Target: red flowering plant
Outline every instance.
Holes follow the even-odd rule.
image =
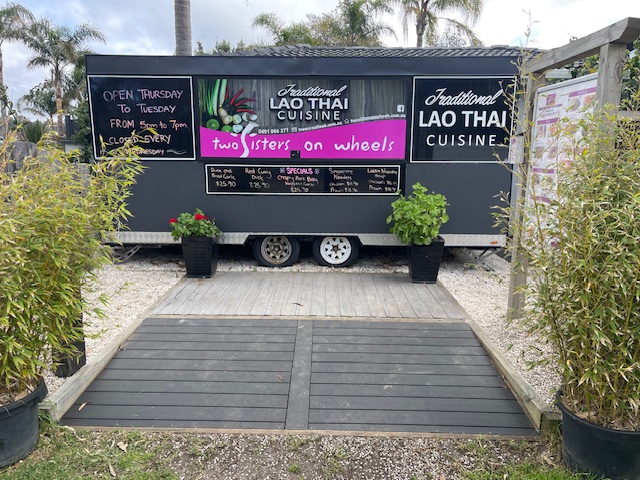
[[[168,221],[173,229],[171,233],[172,237],[176,239],[180,239],[184,237],[196,236],[217,237],[222,233],[219,227],[216,225],[214,220],[205,215],[200,209],[196,209],[195,213],[191,214],[186,212],[181,214],[176,218],[172,218]]]

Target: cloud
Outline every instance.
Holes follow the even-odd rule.
[[[592,0],[485,0],[484,13],[474,29],[486,45],[502,44],[519,45],[527,41],[524,34],[529,24],[528,11],[533,21],[530,38],[531,46],[546,49],[561,46],[574,37],[584,36],[628,16],[640,17],[640,3],[627,0],[607,0],[606,8]],[[171,55],[175,49],[173,0],[112,0],[108,2],[91,0],[21,0],[21,4],[28,8],[38,17],[46,17],[58,24],[70,26],[89,23],[100,28],[107,38],[107,45],[95,44],[91,46],[96,52],[106,54]],[[339,0],[272,0],[268,2],[259,0],[191,0],[193,46],[199,39],[206,50],[211,50],[218,41],[227,40],[234,46],[242,39],[246,44],[268,40],[268,33],[251,27],[252,19],[260,12],[274,12],[286,21],[302,21],[309,14],[320,14],[335,9]],[[10,96],[14,101],[46,77],[46,70],[27,71],[26,64],[31,52],[16,43],[3,43],[4,73]],[[408,41],[404,42],[401,22],[397,14],[384,20],[395,26],[398,37],[386,39],[389,46],[415,46],[415,36],[411,24]]]

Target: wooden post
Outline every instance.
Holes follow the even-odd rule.
[[[523,104],[523,110],[518,112],[518,122],[524,138],[521,151],[522,157],[515,167],[516,183],[512,194],[513,198],[511,204],[515,207],[513,216],[510,221],[513,233],[511,251],[510,279],[507,316],[509,320],[521,318],[526,296],[518,290],[527,283],[528,263],[526,257],[521,253],[520,244],[522,232],[522,202],[527,189],[530,149],[531,129],[535,119],[535,96],[537,89],[545,84],[544,75],[531,76],[527,79],[526,94]]]
[[[598,107],[605,107],[605,105],[615,106],[619,105],[621,99],[623,70],[626,53],[626,45],[610,43],[602,46],[600,50],[597,91]]]

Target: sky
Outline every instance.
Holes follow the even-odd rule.
[[[627,17],[640,17],[640,0],[608,0],[604,2],[593,0],[484,0],[483,14],[473,29],[485,45],[527,45],[535,48],[550,49],[564,45],[574,38],[582,37]],[[107,39],[107,44],[91,44],[90,48],[100,54],[172,55],[175,48],[173,16],[173,0],[14,0],[31,10],[36,17],[45,17],[57,24],[72,27],[86,22],[100,29]],[[273,12],[286,21],[303,21],[307,14],[321,14],[332,10],[338,5],[338,0],[191,0],[193,47],[198,39],[208,51],[219,41],[227,40],[234,46],[240,39],[246,43],[269,42],[269,36],[264,30],[251,28],[252,19],[260,12]],[[10,97],[14,102],[48,75],[45,70],[28,70],[26,66],[31,53],[24,47],[15,43],[4,43],[2,47],[4,66],[4,76]],[[403,36],[401,18],[396,15],[384,20],[397,30],[397,38],[384,38],[387,46],[415,47],[415,27],[410,25],[408,39]],[[0,1],[0,5],[6,4],[8,0]],[[527,30],[531,31],[529,36],[524,35]]]

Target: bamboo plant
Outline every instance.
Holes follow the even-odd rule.
[[[640,431],[640,124],[628,118],[609,115],[604,107],[576,122],[561,120],[550,146],[557,154],[555,182],[548,182],[548,177],[535,174],[535,159],[526,174],[524,195],[519,205],[503,209],[501,217],[506,223],[516,207],[522,211],[521,218],[509,227],[519,241],[519,253],[527,260],[529,281],[522,289],[527,299],[521,320],[530,330],[549,343],[554,353],[547,361],[554,363],[562,378],[562,401],[566,407],[587,421],[606,427],[631,431]],[[636,111],[640,105],[640,95],[636,92],[624,107]]]
[[[128,214],[126,202],[131,187],[142,168],[138,160],[134,137],[122,147],[87,167],[89,174],[83,175],[76,164],[49,137],[40,143],[38,158],[25,158],[21,169],[12,168],[10,154],[13,141],[10,134],[0,148],[0,297],[0,406],[12,402],[37,385],[46,369],[51,366],[52,355],[70,358],[78,354],[73,343],[83,338],[82,323],[76,321],[88,307],[87,299],[77,293],[87,287],[98,268],[111,260],[111,250],[104,242],[106,238]]]

